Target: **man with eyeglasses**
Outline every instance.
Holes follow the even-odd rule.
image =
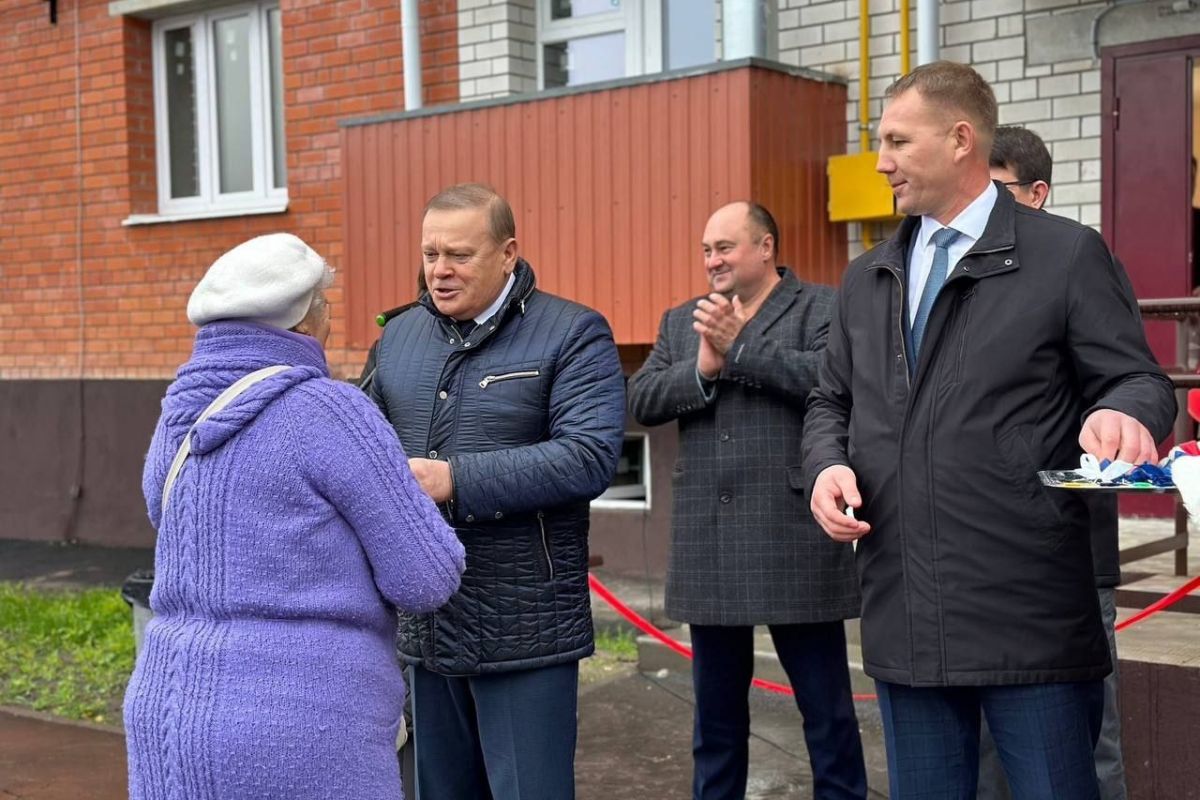
[[[1115,588],[1120,582],[1117,501],[1113,494],[1087,495],[1094,572],[1104,626],[1107,635],[1113,670],[1104,681],[1104,708],[1100,736],[1093,750],[1101,800],[1126,800],[1126,791],[1120,737],[1120,715],[1118,701],[1118,660],[1114,627],[1116,615]],[[991,178],[1007,187],[1018,203],[1041,210],[1047,201],[1052,175],[1052,157],[1043,140],[1032,130],[1014,126],[1003,126],[996,129],[989,160]],[[985,723],[980,746],[980,776],[977,800],[1006,800],[1011,797],[992,736]],[[1118,269],[1119,278],[1126,280],[1124,269]],[[1128,296],[1134,296],[1130,286]]]
[[[1001,183],[1008,189],[1019,203],[1037,209],[1042,209],[1049,195],[1052,170],[1052,158],[1042,139],[1031,130],[1015,126],[999,126],[996,130],[989,161],[992,179]]]

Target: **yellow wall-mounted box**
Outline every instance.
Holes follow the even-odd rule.
[[[893,193],[885,177],[874,169],[879,155],[875,152],[830,156],[827,166],[829,185],[829,219],[834,222],[900,219],[901,215],[896,214]]]

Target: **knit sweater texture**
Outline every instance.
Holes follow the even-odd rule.
[[[131,800],[222,800],[340,798],[393,800],[402,794],[394,746],[405,690],[393,646],[396,607],[419,614],[438,608],[456,591],[464,565],[464,548],[412,476],[396,436],[373,403],[352,386],[331,380],[319,345],[308,337],[250,323],[216,322],[200,328],[192,355],[167,391],[145,465],[143,487],[151,521],[158,530],[153,612],[124,703]],[[164,514],[159,511],[166,474],[185,433],[217,395],[244,374],[278,363],[292,367],[257,384],[193,430],[191,455],[177,478]]]

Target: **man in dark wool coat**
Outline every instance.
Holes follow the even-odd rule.
[[[743,798],[747,782],[749,723],[748,694],[752,677],[754,625],[767,625],[803,716],[817,798],[864,798],[868,789],[847,664],[844,620],[858,615],[859,597],[851,547],[826,538],[814,523],[804,495],[800,452],[805,398],[814,385],[828,330],[833,291],[801,282],[788,268],[777,266],[779,230],[768,210],[754,203],[737,202],[716,210],[707,224],[702,241],[706,271],[713,293],[666,311],[652,353],[628,384],[632,413],[644,425],[678,421],[680,454],[673,473],[672,539],[666,589],[666,612],[674,619],[689,623],[694,654],[693,676],[695,696],[693,797],[699,800]]]
[[[877,170],[886,176],[904,219],[893,236],[848,265],[834,312],[826,353],[805,421],[804,462],[814,516],[834,541],[858,541],[856,555],[863,588],[862,638],[864,670],[877,681],[893,798],[972,798],[976,792],[981,715],[992,733],[1016,800],[1095,800],[1099,797],[1093,757],[1110,658],[1094,582],[1088,511],[1081,493],[1046,489],[1038,481],[1037,470],[1077,467],[1082,449],[1100,458],[1142,463],[1156,458],[1155,443],[1170,432],[1176,409],[1172,385],[1153,359],[1125,277],[1096,230],[1017,203],[989,174],[989,157],[998,115],[992,88],[968,65],[940,61],[916,68],[886,90]]]

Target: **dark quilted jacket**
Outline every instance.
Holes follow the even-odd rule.
[[[400,657],[443,675],[465,675],[553,665],[586,657],[594,649],[587,578],[589,502],[610,485],[624,434],[624,380],[609,324],[596,311],[535,289],[533,270],[520,260],[513,287],[501,310],[463,340],[449,319],[439,314],[429,298],[389,322],[378,345],[377,368],[369,390],[393,425],[408,456],[448,459],[454,479],[454,496],[444,509],[466,548],[467,567],[459,592],[435,614],[402,618],[398,638]]]

